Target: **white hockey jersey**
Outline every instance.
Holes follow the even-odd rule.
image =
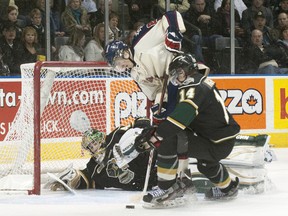
[[[153,101],[156,99],[156,95],[162,91],[162,79],[165,73],[168,73],[169,64],[173,58],[174,53],[181,52],[182,33],[186,31],[184,23],[181,14],[177,11],[169,11],[160,19],[152,21],[139,29],[132,43],[132,52],[136,66],[132,68],[131,75],[133,79],[137,82],[141,89],[148,98],[149,100]]]

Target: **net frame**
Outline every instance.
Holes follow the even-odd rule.
[[[79,62],[72,62],[50,61],[43,61],[45,62],[37,61],[34,67],[34,81],[33,79],[34,86],[34,96],[33,94],[34,100],[34,173],[33,177],[34,185],[33,189],[27,191],[30,196],[31,194],[40,195],[41,191],[41,149],[40,144],[41,146],[41,131],[40,127],[41,111],[41,100],[40,102],[41,94],[41,69],[44,67],[75,67],[79,66]],[[108,68],[107,63],[103,62],[81,62],[81,66],[86,67],[96,67],[103,66]]]
[[[34,125],[33,130],[33,135],[29,136],[34,139],[30,143],[34,146],[33,157],[33,167],[31,170],[33,173],[33,185],[31,190],[25,189],[26,193],[40,195],[41,191],[41,180],[43,180],[41,164],[42,163],[41,158],[41,144],[42,140],[41,131],[41,115],[43,108],[43,103],[43,96],[41,90],[43,87],[43,81],[41,73],[41,70],[45,70],[45,68],[55,68],[56,71],[59,67],[67,68],[81,68],[85,67],[86,68],[99,69],[103,71],[109,70],[110,72],[112,68],[107,65],[106,62],[62,62],[58,61],[56,62],[50,61],[48,62],[36,62],[33,68],[31,65],[26,67],[24,66],[23,68],[28,69],[32,72],[31,79],[31,85],[33,85],[33,105],[31,103],[31,108],[33,106],[33,110],[30,116],[32,117],[32,113],[33,111],[33,120],[32,120]],[[116,72],[112,74],[115,75],[116,81],[119,80],[119,76]],[[151,106],[148,99],[146,108]],[[106,94],[110,93],[110,89],[109,91],[108,88]],[[126,75],[124,80],[127,80],[127,72]],[[130,81],[132,80],[131,77],[128,77]],[[151,109],[146,109],[147,114],[149,110]],[[31,93],[29,98],[32,98]],[[107,122],[106,121],[107,125],[111,122]],[[107,129],[106,132],[110,132]],[[20,69],[22,70],[22,65]],[[123,86],[122,84],[119,85]]]

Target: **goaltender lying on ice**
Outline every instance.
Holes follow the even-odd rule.
[[[96,130],[91,130],[88,134],[84,133],[82,145],[86,150],[89,150],[92,156],[85,170],[77,170],[71,165],[62,172],[57,174],[55,178],[51,178],[43,187],[53,190],[69,190],[73,192],[76,189],[83,189],[94,188],[98,189],[113,188],[121,188],[125,190],[143,190],[145,182],[145,172],[149,158],[149,154],[138,153],[133,145],[136,138],[149,123],[148,121],[144,123],[140,121],[131,126],[118,128],[105,137],[103,133]],[[234,149],[228,157],[221,161],[227,168],[232,177],[238,177],[240,182],[239,188],[250,193],[261,193],[265,191],[265,184],[269,179],[265,168],[265,164],[273,161],[277,158],[269,145],[270,136],[264,134],[255,136],[247,135],[238,135],[236,140]],[[197,193],[205,193],[213,184],[197,170],[194,159],[189,159],[189,168],[191,171],[192,181],[196,188]],[[153,158],[149,181],[148,191],[157,184],[157,180],[155,163],[156,157]],[[87,140],[91,140],[92,137],[99,144],[96,152],[91,152],[88,146]],[[105,143],[103,139],[107,139]],[[106,146],[102,146],[104,142]]]

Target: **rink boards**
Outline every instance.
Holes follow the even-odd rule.
[[[229,111],[239,123],[241,127],[241,133],[248,134],[254,134],[265,133],[271,135],[270,143],[277,147],[288,147],[288,77],[282,76],[211,76],[210,78],[214,80]],[[0,107],[1,111],[0,122],[0,141],[2,141],[6,135],[17,111],[21,103],[21,84],[20,79],[9,79],[0,79]],[[128,105],[132,108],[121,112],[122,116],[119,117],[118,125],[121,121],[121,117],[124,119],[130,116],[135,116],[135,111],[134,107],[143,109],[135,99],[139,98],[141,93],[130,92],[126,93],[123,89],[117,92],[130,100]],[[115,116],[119,116],[121,106],[118,111],[114,110],[115,113],[110,113],[105,117],[110,118],[110,122],[115,122]],[[53,123],[48,118],[42,130],[49,130],[53,129]],[[90,78],[89,81],[96,83],[100,81],[95,78]],[[117,125],[110,125],[107,132]]]

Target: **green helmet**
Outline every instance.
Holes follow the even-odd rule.
[[[102,157],[101,157],[105,151],[105,142],[106,134],[103,132],[99,131],[95,129],[90,129],[86,131],[85,131],[83,135],[81,144],[84,149],[89,151],[91,155],[97,159],[98,160],[102,159]]]

